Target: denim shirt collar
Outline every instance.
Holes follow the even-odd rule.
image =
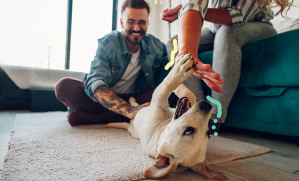
[[[121,33],[120,43],[121,47],[121,55],[127,54],[130,53],[127,46],[123,32],[122,30]],[[151,53],[151,51],[145,41],[144,38],[146,38],[145,36],[141,41],[141,55]]]

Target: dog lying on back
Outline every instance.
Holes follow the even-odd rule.
[[[175,64],[172,69],[164,80],[155,90],[153,94],[150,106],[144,108],[139,111],[134,119],[130,123],[110,123],[105,126],[107,127],[127,129],[135,139],[140,139],[143,151],[147,154],[156,158],[155,164],[144,171],[144,175],[149,178],[159,178],[174,171],[180,165],[187,167],[205,176],[210,179],[227,180],[227,178],[219,172],[212,170],[207,166],[204,163],[209,138],[207,134],[208,126],[212,111],[212,106],[206,101],[197,102],[193,93],[182,84],[185,80],[191,76],[194,71],[193,62],[190,55],[183,55],[175,59]],[[174,92],[180,98],[175,109],[169,107],[168,99],[172,92]],[[134,106],[138,105],[132,97],[129,102]]]

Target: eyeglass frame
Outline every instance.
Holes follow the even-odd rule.
[[[126,20],[128,21],[125,20],[123,21],[131,27],[135,27],[136,24],[138,24],[139,28],[143,27],[144,25],[144,29],[148,24],[149,26],[149,22],[144,20],[142,20],[138,22],[136,22],[132,20]],[[145,21],[145,24],[143,25],[139,24],[143,22],[142,21]]]

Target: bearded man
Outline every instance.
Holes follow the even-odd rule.
[[[106,124],[110,122],[128,122],[133,119],[139,110],[144,107],[148,106],[153,92],[156,87],[154,78],[162,64],[163,56],[167,56],[166,46],[158,39],[146,33],[149,23],[148,17],[150,12],[148,4],[143,0],[127,0],[123,3],[121,11],[122,15],[120,21],[123,31],[113,31],[102,38],[98,40],[98,46],[96,54],[91,64],[90,72],[84,82],[73,78],[64,78],[59,81],[55,87],[55,92],[56,96],[70,111],[68,116],[68,120],[71,126],[87,124]],[[140,105],[136,107],[130,105],[127,100],[133,96]]]

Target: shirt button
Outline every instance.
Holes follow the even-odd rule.
[[[157,66],[160,67],[160,65]]]
[[[115,72],[113,71],[112,71],[113,73]]]
[[[148,75],[148,73],[145,74]]]

